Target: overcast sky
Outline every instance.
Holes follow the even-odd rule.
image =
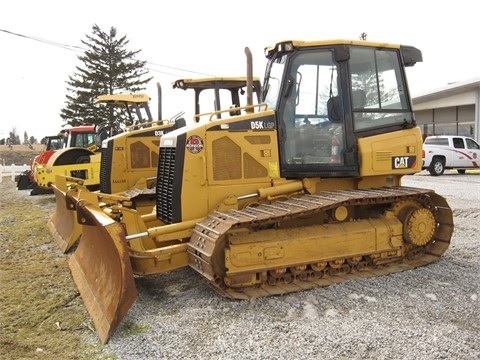
[[[76,58],[85,51],[81,40],[92,34],[92,25],[97,24],[105,33],[115,26],[118,37],[126,35],[129,42],[127,48],[132,51],[141,50],[137,59],[145,60],[153,80],[146,91],[152,98],[151,107],[155,116],[157,109],[157,81],[162,85],[163,118],[169,118],[183,110],[191,113],[193,102],[180,90],[173,90],[171,84],[175,79],[211,76],[244,76],[246,72],[244,48],[248,46],[253,54],[254,74],[262,79],[265,62],[263,48],[282,40],[318,40],[338,38],[358,39],[362,32],[367,32],[367,40],[412,45],[422,50],[424,60],[406,72],[413,96],[444,87],[450,83],[480,78],[480,47],[477,4],[470,0],[428,2],[407,0],[397,2],[381,0],[347,0],[331,2],[306,0],[245,0],[239,1],[219,0],[133,1],[117,0],[84,0],[75,2],[62,0],[19,0],[3,2],[0,14],[0,96],[3,107],[0,113],[0,138],[6,137],[15,126],[22,142],[25,131],[39,140],[45,136],[57,133],[65,124],[58,114],[65,104],[66,81],[82,63]]]

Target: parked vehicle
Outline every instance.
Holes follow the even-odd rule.
[[[460,174],[464,174],[466,170],[480,167],[480,144],[470,137],[460,136],[442,135],[440,136],[430,136],[426,138],[423,145],[422,158],[422,169],[429,171],[432,176],[439,176],[443,174],[446,169],[456,169]]]
[[[86,148],[91,146],[92,142],[95,142],[95,129],[93,125],[82,125],[84,126],[71,127],[66,129],[62,129],[57,135],[47,136],[44,150],[34,158],[30,165],[31,169],[27,171],[18,178],[16,187],[20,190],[31,189],[30,195],[35,195],[49,193],[53,192],[48,183],[55,177],[49,174],[51,171],[46,166],[55,159],[59,163],[58,157],[62,157],[62,161],[65,161],[65,155],[59,155],[67,152],[71,157],[71,148],[78,156],[78,153],[91,152],[91,150]]]

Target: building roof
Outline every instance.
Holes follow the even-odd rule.
[[[444,87],[433,90],[416,96],[412,98],[413,105],[419,104],[431,101],[449,97],[460,94],[475,90],[480,89],[480,78],[475,78],[467,80],[451,83]]]

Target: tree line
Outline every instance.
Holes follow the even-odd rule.
[[[7,138],[0,139],[0,145],[18,145],[22,144],[26,145],[30,145],[30,146],[38,143],[38,140],[33,136],[28,136],[27,132],[26,131],[24,132],[23,143],[20,139],[20,137],[17,131],[16,127],[13,127],[9,134]]]

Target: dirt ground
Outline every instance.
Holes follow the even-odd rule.
[[[55,198],[53,194],[47,195],[30,196],[28,190],[17,190],[15,181],[5,178],[0,185],[0,359],[114,359],[115,357],[104,353],[101,346],[95,340],[93,326],[71,277],[67,263],[68,255],[63,254],[56,245],[47,228],[47,222],[55,208]]]
[[[16,189],[16,183],[6,178],[0,185],[0,359],[137,359],[177,358],[218,359],[241,358],[272,358],[272,353],[281,355],[276,358],[383,359],[479,359],[478,333],[479,257],[478,227],[479,211],[479,174],[449,174],[440,177],[433,177],[423,174],[406,178],[405,185],[433,189],[446,198],[453,210],[455,229],[451,245],[442,260],[431,266],[386,277],[379,277],[301,293],[249,302],[231,302],[215,294],[191,269],[153,277],[146,277],[138,281],[139,297],[107,345],[100,345],[93,324],[71,277],[67,261],[69,256],[59,250],[47,228],[47,222],[55,208],[54,194],[30,196],[29,191]],[[0,159],[17,162],[20,156],[33,156],[26,148],[18,154],[1,146]]]

